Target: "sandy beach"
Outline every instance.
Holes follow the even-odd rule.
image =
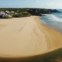
[[[41,23],[43,22],[40,22],[40,18],[37,16],[32,16],[28,17],[20,18],[4,19],[0,19],[0,57],[25,57],[37,55],[46,53],[54,50],[60,48],[62,48],[62,34],[46,26]]]

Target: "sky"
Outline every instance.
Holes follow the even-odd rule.
[[[62,0],[0,0],[0,8],[42,8],[55,9],[62,9]]]

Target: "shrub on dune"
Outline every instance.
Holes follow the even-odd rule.
[[[31,15],[27,12],[22,12],[18,13],[15,13],[11,16],[16,17],[24,17],[29,16]]]
[[[26,12],[23,12],[22,15],[23,17],[30,16],[30,13]]]
[[[12,11],[6,10],[2,10],[4,11],[0,11],[0,18],[6,18],[19,17],[26,17],[31,15],[28,11],[22,10],[10,10]]]
[[[0,14],[0,18],[12,18],[12,16],[7,14],[2,14],[1,16]]]
[[[22,16],[18,13],[16,13],[11,16],[13,17],[20,17]]]

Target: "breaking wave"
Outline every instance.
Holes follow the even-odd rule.
[[[57,30],[61,32],[62,32],[62,14],[43,14],[43,16],[41,16],[42,23],[48,25],[48,26]]]

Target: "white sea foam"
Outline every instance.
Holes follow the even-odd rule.
[[[42,21],[43,23],[44,24],[48,25],[48,26],[57,30],[61,32],[62,32],[62,18],[58,17],[60,15],[57,16],[53,14],[45,14],[40,18],[44,20]]]
[[[54,21],[58,22],[62,22],[62,18],[60,18],[52,14],[47,14],[49,15],[45,14],[46,17],[51,21],[51,20]]]

